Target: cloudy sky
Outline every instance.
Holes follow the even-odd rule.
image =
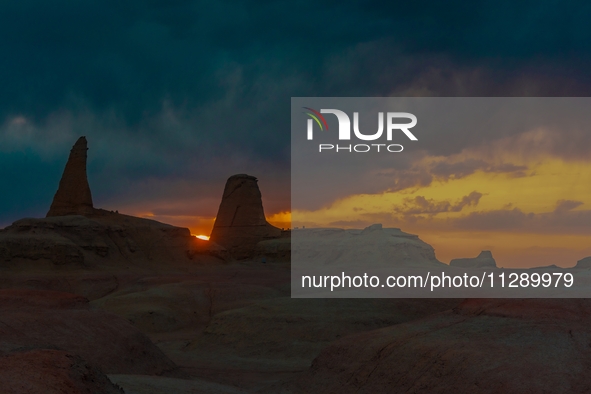
[[[451,258],[476,256],[481,250],[491,250],[501,266],[572,265],[591,251],[591,98],[454,98],[407,98],[337,99],[307,98],[294,100],[292,114],[292,215],[293,226],[363,228],[376,222],[417,234],[434,247],[438,258],[447,263]],[[337,108],[349,113],[359,110],[360,128],[365,135],[375,133],[377,112],[400,111],[413,113],[419,121],[412,131],[419,141],[410,141],[400,132],[392,134],[393,140],[388,142],[385,136],[372,142],[357,140],[339,141],[337,137],[339,126],[334,115],[326,114],[329,130],[315,129],[312,142],[306,138],[307,115],[300,108],[308,105],[317,108]],[[376,152],[375,148],[369,153],[336,152],[332,149],[319,152],[318,144],[337,144],[342,147],[362,143],[401,143],[405,147],[401,153]]]
[[[571,6],[559,1],[518,2],[449,2],[425,1],[401,3],[373,1],[320,2],[147,0],[141,1],[51,1],[26,0],[3,4],[0,14],[0,43],[5,60],[0,65],[2,84],[0,99],[0,208],[0,227],[25,216],[44,217],[55,191],[70,148],[80,134],[89,140],[89,178],[96,206],[190,227],[196,233],[209,233],[226,178],[237,172],[258,176],[268,217],[281,222],[290,208],[290,98],[294,96],[588,96],[591,92],[591,30],[587,28],[590,4]],[[449,195],[447,209],[436,200],[408,200],[398,208],[402,211],[454,209],[460,204],[484,204],[485,198],[469,192],[463,195]],[[450,166],[450,160],[425,164],[422,176],[458,176],[457,171],[493,172],[502,170],[476,160],[459,167]],[[582,210],[581,198],[567,199],[559,209]]]

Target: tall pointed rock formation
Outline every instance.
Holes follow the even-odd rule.
[[[91,191],[88,183],[86,170],[87,158],[87,141],[84,136],[79,138],[72,148],[60,182],[49,211],[46,216],[87,215],[94,213]]]
[[[281,229],[274,227],[266,221],[261,196],[256,177],[244,174],[232,175],[227,181],[210,239],[226,248],[235,258],[246,258],[252,255],[256,244],[260,241],[267,239],[277,238],[281,236]]]

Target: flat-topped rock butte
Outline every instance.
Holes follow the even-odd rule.
[[[385,228],[378,222],[363,229],[311,228],[293,229],[292,234],[292,258],[300,266],[308,268],[313,267],[337,266],[342,267],[369,266],[373,268],[384,267],[417,267],[438,268],[447,267],[437,259],[433,247],[420,239],[417,235],[407,233],[397,228]]]
[[[492,255],[491,251],[485,250],[480,253],[477,257],[473,258],[458,258],[450,260],[450,266],[465,268],[497,268],[496,262]]]

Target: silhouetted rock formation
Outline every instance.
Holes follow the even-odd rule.
[[[189,229],[173,226],[155,221],[126,215],[116,212],[93,208],[91,193],[86,174],[87,142],[86,137],[80,137],[73,147],[52,204],[46,218],[20,220],[5,228],[0,230],[0,267],[11,267],[27,265],[36,269],[60,266],[65,269],[71,268],[94,267],[108,265],[113,267],[134,264],[146,267],[150,265],[170,264],[171,261],[186,262],[202,255],[209,255],[224,258],[226,251],[215,243],[198,240],[190,234]]]
[[[591,255],[590,257],[586,257],[578,261],[575,267],[576,268],[591,268]]]
[[[87,141],[85,137],[80,137],[71,150],[70,155],[59,184],[59,187],[55,195],[49,211],[46,216],[88,215],[93,213],[93,205],[91,193],[87,178],[86,166],[87,160]]]
[[[90,217],[79,215],[60,216],[40,219],[22,219],[0,231],[0,268],[27,266],[36,269],[59,267],[63,270],[96,267],[119,267],[135,265],[145,268],[188,262],[192,259],[200,259],[199,255],[209,255],[220,256],[219,246],[214,243],[199,240],[191,235],[189,229],[177,227],[151,220],[96,209]]]
[[[259,241],[281,237],[281,230],[273,226],[267,222],[264,213],[260,191],[255,177],[244,174],[239,174],[230,177],[227,181],[211,235],[210,239],[224,247],[236,258],[247,258],[254,254],[255,246]]]
[[[483,251],[475,258],[464,258],[452,259],[450,262],[450,266],[465,268],[497,268],[496,262],[493,257],[491,251]]]

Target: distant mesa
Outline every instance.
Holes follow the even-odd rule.
[[[491,251],[482,251],[477,257],[473,258],[464,258],[452,259],[450,262],[450,266],[453,266],[463,268],[497,268],[496,262],[493,257]]]
[[[86,137],[82,136],[77,141],[72,148],[60,182],[49,211],[45,217],[73,215],[89,215],[93,214],[94,210],[91,192],[87,177],[87,152],[88,150]]]
[[[373,224],[363,229],[361,233],[362,235],[369,234],[376,231],[383,231],[383,225],[381,224]]]
[[[587,257],[586,257],[578,261],[574,268],[591,268],[591,256]]]
[[[238,174],[229,177],[226,183],[222,198],[211,235],[210,240],[224,247],[234,257],[240,259],[252,257],[259,242],[282,237],[282,230],[269,224],[265,217],[261,196],[256,177],[245,174]]]
[[[311,264],[315,266],[343,266],[358,267],[361,262],[366,262],[375,267],[412,267],[442,268],[446,266],[436,258],[434,248],[422,240],[416,235],[407,233],[397,228],[385,228],[380,224],[373,224],[363,229],[315,228],[300,229],[292,231],[292,242],[297,246],[292,249],[293,259],[306,264]]]

